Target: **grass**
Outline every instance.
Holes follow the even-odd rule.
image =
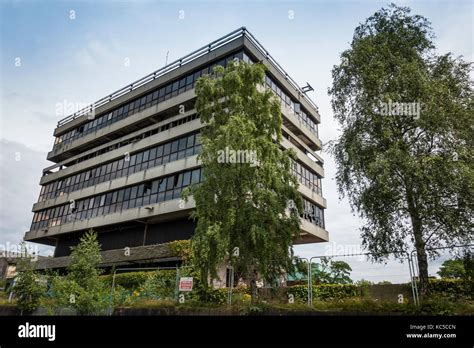
[[[14,301],[12,303],[8,302],[9,295],[6,293],[2,291],[0,291],[0,306],[15,306],[16,304],[16,300],[12,300]]]
[[[446,297],[432,297],[423,301],[419,307],[409,303],[384,302],[364,297],[356,297],[330,301],[314,300],[312,307],[308,307],[306,303],[296,302],[292,304],[284,303],[269,303],[262,301],[257,304],[251,304],[249,296],[238,294],[233,298],[233,302],[230,306],[225,303],[200,302],[196,300],[187,298],[185,303],[178,303],[173,299],[161,299],[142,297],[137,297],[116,306],[116,309],[154,309],[177,314],[196,313],[209,314],[213,313],[217,314],[222,313],[243,315],[276,314],[284,315],[286,311],[293,314],[298,313],[304,314],[310,312],[340,314],[389,314],[412,315],[474,315],[474,299],[460,298],[456,300]],[[16,301],[9,303],[7,293],[0,291],[0,306],[16,306]],[[43,306],[48,303],[48,299],[44,299]]]
[[[236,312],[243,314],[254,314],[275,313],[284,314],[284,312],[299,312],[303,313],[312,312],[317,312],[361,314],[392,314],[396,313],[402,315],[474,315],[474,301],[467,300],[463,301],[451,301],[444,298],[436,298],[425,300],[419,307],[412,304],[406,303],[400,304],[392,302],[384,302],[363,298],[356,298],[328,301],[314,301],[312,307],[308,307],[305,303],[283,304],[261,302],[257,304],[251,304],[247,302],[243,302],[235,303],[230,306],[226,304],[204,303],[191,300],[182,304],[178,304],[172,300],[156,300],[143,298],[131,304],[120,306],[120,308],[138,308],[165,309],[175,310],[179,312],[202,310],[204,312],[210,310]]]

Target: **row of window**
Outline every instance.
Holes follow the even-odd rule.
[[[149,137],[151,136],[170,129],[192,121],[199,118],[199,114],[195,114],[188,116],[172,122],[170,122],[161,126],[120,142],[97,151],[91,153],[81,157],[75,160],[76,164],[114,150]]]
[[[324,214],[324,210],[316,205],[305,199],[303,199],[303,206],[304,210],[302,214],[300,216],[304,219],[315,225],[316,225],[324,229],[325,227]]]
[[[36,230],[81,220],[92,218],[98,216],[120,212],[124,210],[148,205],[179,198],[183,189],[191,184],[196,184],[201,182],[201,168],[178,173],[132,186],[116,190],[100,195],[94,196],[44,210],[34,214],[31,230]]]
[[[301,122],[314,134],[318,137],[318,128],[317,124],[301,107],[300,103],[296,102],[279,87],[277,83],[275,83],[267,74],[265,77],[265,82],[268,88],[270,88],[287,106],[292,112],[296,114],[300,122]]]
[[[74,140],[96,131],[131,115],[176,96],[195,87],[195,85],[199,77],[212,73],[214,67],[218,65],[225,66],[235,58],[247,60],[248,62],[248,57],[242,51],[230,55],[222,59],[203,68],[196,69],[191,73],[181,78],[164,85],[141,97],[135,99],[99,117],[92,121],[86,123],[56,138],[55,145],[70,143]]]
[[[200,153],[201,147],[200,132],[195,132],[168,142],[135,153],[131,155],[127,154],[122,158],[104,164],[52,182],[42,187],[39,200],[42,201],[53,198],[78,190],[121,177],[125,176],[186,157]]]
[[[170,200],[180,198],[183,189],[191,184],[196,184],[202,181],[202,168],[191,170],[171,175],[125,188],[116,190],[103,194],[83,199],[41,211],[34,214],[31,230],[38,230],[44,228],[56,226],[66,223],[92,218],[98,216],[120,212],[124,210]],[[325,227],[324,216],[324,210],[307,200],[303,198],[303,205],[304,209],[300,216],[310,222],[323,228]]]
[[[297,178],[300,184],[302,184],[309,188],[313,191],[322,196],[322,186],[320,177],[305,166],[296,161],[293,161],[292,172]]]
[[[131,115],[176,96],[195,87],[196,82],[199,77],[212,73],[214,67],[218,65],[225,66],[235,58],[242,59],[246,62],[252,62],[244,52],[240,51],[205,67],[195,70],[191,73],[162,87],[158,88],[147,94],[115,109],[60,136],[55,139],[55,146],[59,144],[65,144],[118,121]],[[280,88],[276,82],[267,75],[265,79],[266,85],[273,90],[278,97],[292,110],[294,111],[301,122],[314,134],[318,135],[317,124],[301,107],[300,103],[296,102]]]

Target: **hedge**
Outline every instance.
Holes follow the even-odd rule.
[[[358,286],[353,284],[320,284],[318,285],[313,285],[312,290],[313,299],[326,300],[336,300],[350,298],[359,296],[360,292]],[[307,285],[296,285],[294,286],[288,287],[287,294],[294,294],[296,302],[307,302],[308,298],[308,289]]]
[[[474,295],[471,290],[473,284],[460,279],[434,279],[429,282],[430,295],[435,296],[447,297],[455,300],[463,297],[472,298]],[[361,287],[353,284],[320,284],[318,285],[313,285],[313,299],[324,300],[340,300],[359,296],[363,293]],[[294,294],[296,302],[307,302],[308,296],[307,285],[296,285],[288,287],[287,292],[289,294]],[[410,286],[409,282],[406,286]]]
[[[429,281],[429,291],[431,295],[447,297],[453,299],[459,299],[459,297],[464,297],[473,298],[474,295],[472,291],[473,287],[473,283],[462,279],[435,279]]]
[[[207,301],[212,303],[219,304],[224,304],[227,302],[228,296],[228,288],[219,288],[217,289],[212,289],[208,290],[207,295]],[[243,286],[238,286],[232,289],[232,296],[237,295],[246,295],[244,294],[250,295],[250,288]]]

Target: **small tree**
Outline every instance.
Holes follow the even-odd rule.
[[[445,260],[437,273],[442,278],[446,278],[459,279],[464,277],[466,273],[464,267],[464,263],[462,259],[454,259],[450,260]]]
[[[351,284],[352,280],[350,277],[350,273],[352,269],[349,264],[344,261],[335,261],[325,257],[321,259],[321,264],[312,264],[312,277],[316,283],[329,284]]]
[[[83,235],[79,243],[76,247],[72,247],[71,262],[68,268],[68,274],[67,279],[71,284],[71,295],[75,295],[75,301],[71,304],[77,309],[79,314],[86,315],[94,314],[105,308],[107,304],[105,300],[105,288],[104,283],[100,280],[99,276],[102,272],[98,267],[101,261],[100,245],[97,239],[97,235],[94,231],[90,230]]]
[[[203,166],[203,182],[190,189],[197,204],[192,216],[198,221],[192,245],[195,263],[200,272],[203,284],[207,284],[209,276],[217,279],[217,267],[222,266],[226,260],[231,262],[235,269],[241,270],[250,282],[253,302],[256,298],[257,273],[271,283],[291,266],[293,238],[299,233],[300,219],[297,211],[302,211],[301,197],[297,190],[298,183],[292,174],[290,157],[296,156],[293,152],[283,151],[280,147],[282,119],[280,105],[271,91],[260,88],[264,85],[265,67],[261,64],[248,64],[240,62],[227,68],[215,67],[215,76],[205,76],[198,81],[196,89],[197,98],[196,107],[202,121],[208,125],[202,130],[202,151],[199,157]],[[294,201],[296,209],[288,210],[289,201]],[[187,197],[190,192],[186,191],[183,196]]]
[[[101,271],[98,267],[101,261],[100,246],[95,232],[90,230],[80,238],[80,242],[76,247],[72,247],[71,261],[68,267],[68,273],[66,277],[53,276],[51,283],[51,291],[54,299],[54,303],[53,307],[69,306],[77,310],[78,314],[83,315],[91,315],[99,313],[107,307],[107,290],[104,283],[99,278]]]
[[[17,307],[23,312],[32,312],[39,307],[41,299],[44,295],[46,289],[44,284],[40,282],[38,274],[33,270],[33,266],[29,258],[25,258],[20,261],[17,266],[21,270],[17,276],[15,286],[10,290],[13,291],[17,298]]]

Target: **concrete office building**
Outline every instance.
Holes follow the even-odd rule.
[[[200,129],[204,127],[194,109],[196,81],[199,77],[210,72],[215,65],[224,65],[236,58],[248,62],[262,61],[268,68],[265,80],[266,87],[273,90],[281,101],[283,117],[283,134],[282,147],[295,149],[299,158],[293,170],[300,182],[299,189],[304,198],[305,211],[302,215],[301,235],[294,244],[328,241],[328,235],[324,222],[324,211],[327,201],[322,197],[321,179],[324,175],[323,161],[315,152],[322,149],[318,135],[320,117],[317,107],[260,44],[245,28],[241,28],[117,91],[86,108],[60,121],[54,131],[55,140],[53,148],[46,158],[56,164],[44,169],[40,182],[42,187],[38,202],[33,205],[34,218],[30,229],[25,235],[25,240],[55,246],[54,258],[43,259],[39,268],[61,268],[67,264],[70,247],[77,244],[81,235],[90,228],[97,231],[103,251],[104,265],[136,265],[180,262],[166,250],[165,242],[191,238],[196,224],[188,217],[195,205],[192,199],[185,203],[180,198],[182,188],[201,180],[201,169],[197,156],[200,151]],[[123,248],[130,248],[128,255],[124,256]]]

